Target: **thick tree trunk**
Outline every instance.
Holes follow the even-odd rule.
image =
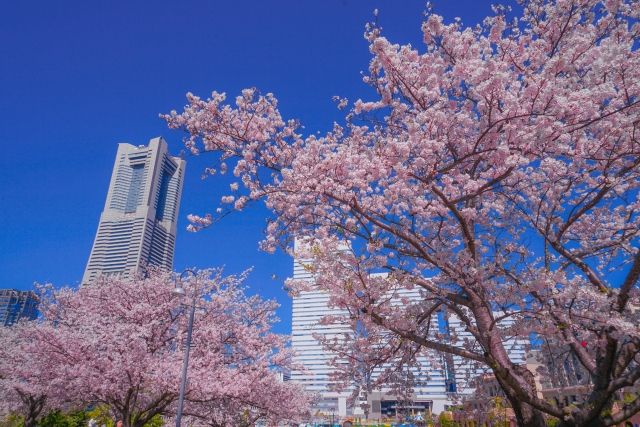
[[[507,396],[510,402],[515,414],[517,425],[520,427],[546,427],[546,421],[543,413],[535,408],[514,398]]]
[[[27,427],[36,427],[38,419],[40,416],[43,409],[46,398],[46,396],[37,396],[39,397],[28,396],[21,394],[21,397],[23,401],[27,406],[28,409],[25,415],[24,426]]]
[[[558,424],[558,427],[607,427],[613,425],[624,425],[624,422],[612,424],[613,421],[608,417],[604,417],[600,415],[588,415],[584,412],[580,413],[580,411],[567,421],[563,420]]]
[[[502,389],[510,403],[515,415],[517,425],[520,427],[546,427],[546,420],[543,412],[526,403],[523,402],[514,388],[509,386],[506,380],[500,377],[501,371],[494,368],[494,373]],[[516,374],[514,377],[518,379],[522,389],[526,391],[528,395],[535,395],[537,392],[533,376],[524,366],[511,365],[511,374]]]
[[[24,427],[36,427],[37,423],[37,415],[33,414],[34,413],[29,412],[24,421]]]

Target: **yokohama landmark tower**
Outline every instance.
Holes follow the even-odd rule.
[[[144,265],[155,265],[171,269],[173,262],[177,218],[183,184],[186,161],[179,158],[168,156],[167,143],[160,137],[149,140],[149,146],[136,146],[125,143],[119,144],[106,201],[88,263],[81,283],[88,283],[94,281],[98,275],[119,273],[128,275],[137,271]]]

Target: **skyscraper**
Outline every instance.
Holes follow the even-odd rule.
[[[341,340],[344,336],[353,336],[354,332],[348,324],[324,323],[320,320],[326,316],[340,317],[346,315],[344,311],[329,304],[329,293],[311,285],[310,290],[295,293],[292,305],[292,347],[296,352],[294,359],[297,367],[291,371],[291,380],[300,384],[309,392],[318,394],[318,398],[312,408],[312,413],[316,419],[333,415],[342,416],[363,416],[362,404],[367,404],[370,418],[387,417],[400,408],[423,414],[439,413],[455,402],[455,398],[465,398],[472,394],[476,386],[476,379],[490,371],[488,367],[479,365],[459,356],[441,353],[425,349],[416,357],[417,366],[407,367],[414,381],[410,402],[399,400],[401,396],[394,395],[389,387],[382,387],[360,395],[358,400],[350,403],[348,398],[353,388],[338,392],[331,389],[335,382],[330,374],[335,370],[331,362],[337,355],[322,345],[318,337]],[[432,315],[431,324],[437,327],[437,331],[452,345],[463,348],[474,344],[473,336],[455,315],[443,311]],[[385,295],[391,306],[403,307],[409,304],[419,304],[424,298],[418,287],[396,289]],[[527,340],[520,337],[505,339],[505,347],[512,361],[517,364],[525,364]],[[312,283],[316,280],[312,272],[313,260],[295,256],[294,260],[293,279]],[[371,372],[371,381],[375,382],[389,365],[382,365]],[[509,318],[498,322],[499,326],[507,328],[515,322]],[[295,240],[294,254],[299,253],[301,241]],[[372,276],[385,277],[386,273],[376,273]],[[346,242],[340,250],[349,250]],[[337,360],[338,363],[350,363],[346,360]],[[496,317],[503,313],[496,312]]]
[[[367,395],[361,395],[359,401],[349,403],[349,396],[353,389],[338,392],[331,389],[335,382],[330,375],[335,369],[330,362],[337,355],[325,348],[317,339],[318,335],[331,340],[354,334],[349,324],[324,324],[319,321],[325,316],[345,316],[344,310],[329,306],[329,294],[325,291],[313,288],[293,296],[292,311],[292,346],[296,353],[294,360],[297,366],[291,373],[291,380],[300,384],[309,392],[317,394],[318,398],[312,409],[312,414],[317,418],[333,415],[341,417],[348,416],[365,416],[360,404],[368,404],[371,410],[368,415],[373,418],[382,417],[392,409],[399,405],[395,396],[391,394],[389,389],[377,389]],[[432,363],[432,359],[439,359],[441,355],[425,350],[424,355],[418,356],[419,367],[410,368],[416,382],[413,395],[413,409],[417,411],[439,413],[451,402],[447,394],[445,368],[444,363]],[[313,259],[294,258],[293,279],[313,283],[315,279],[308,267],[312,265]],[[394,304],[402,305],[401,300],[419,301],[421,297],[418,289],[402,289],[390,297]],[[372,372],[371,381],[377,380],[386,366],[381,366]],[[300,241],[296,240],[294,252],[298,252]],[[435,314],[432,321],[437,325],[438,319]],[[345,244],[343,251],[349,247]]]
[[[450,359],[453,365],[452,368],[454,374],[453,379],[455,383],[456,394],[460,397],[464,397],[472,394],[477,386],[476,382],[491,371],[489,367],[463,358],[457,355],[451,355]],[[457,347],[465,348],[479,353],[483,352],[480,345],[458,317],[452,313],[447,313],[447,329],[451,344]],[[516,364],[526,364],[527,352],[528,340],[521,337],[513,337],[504,340],[504,345],[511,361]],[[513,325],[514,321],[512,318],[506,318],[501,320],[497,323],[500,328],[507,328]],[[495,311],[495,317],[500,317],[505,313]]]
[[[341,316],[345,313],[340,309],[329,307],[329,295],[325,291],[313,289],[294,296],[292,306],[292,346],[296,353],[294,360],[297,366],[291,373],[291,381],[301,384],[308,393],[317,394],[318,398],[312,410],[312,415],[323,413],[344,416],[353,413],[352,408],[348,408],[347,399],[351,391],[338,392],[330,390],[334,382],[329,378],[333,369],[330,363],[335,355],[323,347],[321,343],[315,338],[314,334],[322,335],[326,338],[338,338],[343,335],[352,335],[349,325],[321,325],[320,321],[324,316],[331,315]],[[293,279],[314,282],[314,276],[305,266],[312,265],[312,260],[308,259],[294,258]],[[296,252],[301,241],[296,240]]]
[[[106,201],[87,266],[83,278],[83,283],[93,282],[98,275],[120,273],[126,275],[136,272],[144,265],[155,265],[171,269],[173,262],[177,218],[184,178],[184,174],[186,162],[182,159],[169,156],[166,142],[160,137],[150,139],[148,146],[136,146],[125,143],[119,144]]]
[[[37,309],[38,301],[34,292],[28,291],[20,291],[13,289],[0,289],[0,326],[10,326],[21,319],[33,320],[37,317],[38,313]]]

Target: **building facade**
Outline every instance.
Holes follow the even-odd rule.
[[[292,305],[292,346],[296,354],[294,360],[299,368],[292,371],[291,380],[300,384],[309,392],[315,394],[318,398],[312,412],[315,423],[345,417],[377,419],[397,419],[400,413],[427,416],[440,413],[471,395],[478,385],[475,380],[488,373],[489,369],[457,356],[425,350],[417,358],[417,366],[409,368],[414,382],[412,395],[407,398],[394,395],[390,389],[385,388],[369,390],[360,394],[359,399],[349,400],[353,388],[338,392],[333,390],[334,383],[331,377],[334,368],[331,362],[349,363],[335,358],[336,354],[323,347],[318,338],[342,340],[344,336],[353,336],[354,332],[349,324],[322,324],[321,319],[326,316],[341,317],[348,314],[339,309],[329,306],[329,293],[313,287],[312,260],[294,256],[293,280],[311,282],[310,290],[294,294]],[[448,343],[461,348],[470,348],[478,351],[473,337],[466,329],[463,323],[453,314],[442,311],[433,315],[431,322]],[[419,303],[423,297],[417,287],[410,289],[396,289],[393,295],[386,296],[392,305],[402,306]],[[528,340],[520,338],[510,338],[505,343],[511,360],[517,364],[526,364],[526,351]],[[373,369],[370,377],[373,384],[387,367],[383,365]],[[510,328],[514,320],[504,319],[499,322],[501,328]],[[293,253],[300,253],[298,239]]]
[[[38,303],[36,295],[31,291],[20,291],[12,289],[2,289],[0,292],[0,325],[5,326],[10,326],[22,319],[33,320],[37,317],[38,313],[37,307]]]
[[[329,377],[332,371],[330,362],[335,355],[324,348],[313,334],[319,334],[327,338],[339,337],[343,335],[353,333],[348,325],[320,325],[320,320],[327,315],[340,315],[345,314],[340,310],[328,307],[329,295],[321,290],[311,290],[300,293],[292,298],[292,346],[296,353],[293,361],[300,369],[292,369],[290,379],[302,385],[306,391],[318,397],[312,411],[312,416],[319,418],[322,414],[334,416],[345,416],[352,413],[352,409],[346,406],[350,391],[336,392],[331,390],[334,383]],[[308,259],[294,258],[293,279],[313,282],[314,278],[308,267],[312,261]],[[296,249],[300,242],[296,241]]]
[[[186,163],[183,159],[169,156],[166,141],[160,137],[150,139],[148,146],[136,146],[125,143],[119,144],[106,200],[82,283],[91,283],[101,274],[118,274],[129,275],[139,271],[142,266],[154,265],[169,269],[173,268],[173,261],[177,221],[182,190]]]
[[[477,386],[477,379],[482,377],[490,373],[490,369],[486,366],[457,355],[450,355],[449,359],[452,365],[451,370],[453,374],[451,377],[453,381],[450,389],[459,397],[463,398],[472,394]],[[449,313],[445,316],[447,324],[446,329],[452,345],[479,353],[483,352],[479,344],[458,317],[455,314]],[[512,337],[504,341],[504,345],[510,359],[513,363],[522,365],[526,363],[527,356],[526,352],[529,345],[529,340],[521,337]],[[510,317],[499,321],[498,326],[505,329],[511,327],[514,322]],[[501,313],[496,311],[494,316],[498,317]]]
[[[326,316],[341,316],[346,313],[337,308],[329,306],[329,295],[322,290],[314,289],[301,292],[293,297],[292,332],[292,346],[296,353],[294,361],[299,368],[291,371],[291,380],[300,384],[309,392],[315,394],[318,398],[312,410],[314,421],[337,419],[347,417],[377,419],[389,417],[407,409],[424,414],[433,412],[438,413],[451,403],[447,395],[446,364],[442,356],[430,354],[418,357],[419,367],[412,368],[412,374],[416,382],[410,402],[402,401],[385,389],[378,389],[362,394],[354,402],[349,399],[353,389],[349,389],[338,392],[333,390],[334,382],[330,376],[333,370],[331,362],[337,356],[325,347],[316,338],[320,336],[330,339],[352,335],[354,333],[349,324],[321,324],[320,320]],[[312,261],[308,259],[294,258],[293,279],[313,282],[314,278],[309,268]],[[396,304],[402,304],[402,300],[417,301],[420,297],[418,290],[405,289],[392,297]],[[386,366],[381,366],[373,370],[370,382],[375,382]],[[442,359],[441,363],[433,364],[432,359]],[[436,314],[432,322],[438,322]]]

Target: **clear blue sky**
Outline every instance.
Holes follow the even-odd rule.
[[[181,133],[168,130],[157,114],[182,108],[187,90],[206,97],[213,89],[235,96],[242,88],[256,86],[262,91],[275,93],[286,118],[300,118],[308,131],[327,130],[340,116],[330,98],[336,94],[352,98],[373,96],[361,79],[361,71],[366,70],[370,56],[362,32],[376,7],[386,36],[395,42],[421,45],[420,25],[425,2],[416,0],[220,1],[104,1],[14,1],[3,4],[0,20],[0,266],[0,288],[30,289],[34,282],[51,282],[57,285],[77,285],[84,270],[105,199],[118,141],[144,145],[153,136],[164,135],[173,153],[181,151]],[[210,229],[194,234],[185,232],[187,214],[214,210],[227,184],[212,179],[200,181],[208,156],[187,157],[187,172],[181,208],[175,257],[175,269],[225,265],[229,273],[255,267],[248,283],[252,291],[281,302],[279,331],[290,332],[290,300],[282,290],[282,281],[292,273],[292,260],[285,254],[268,255],[257,251],[267,213],[261,207],[227,218]],[[467,24],[475,24],[490,12],[490,1],[435,0],[435,10],[450,21],[458,15]]]

